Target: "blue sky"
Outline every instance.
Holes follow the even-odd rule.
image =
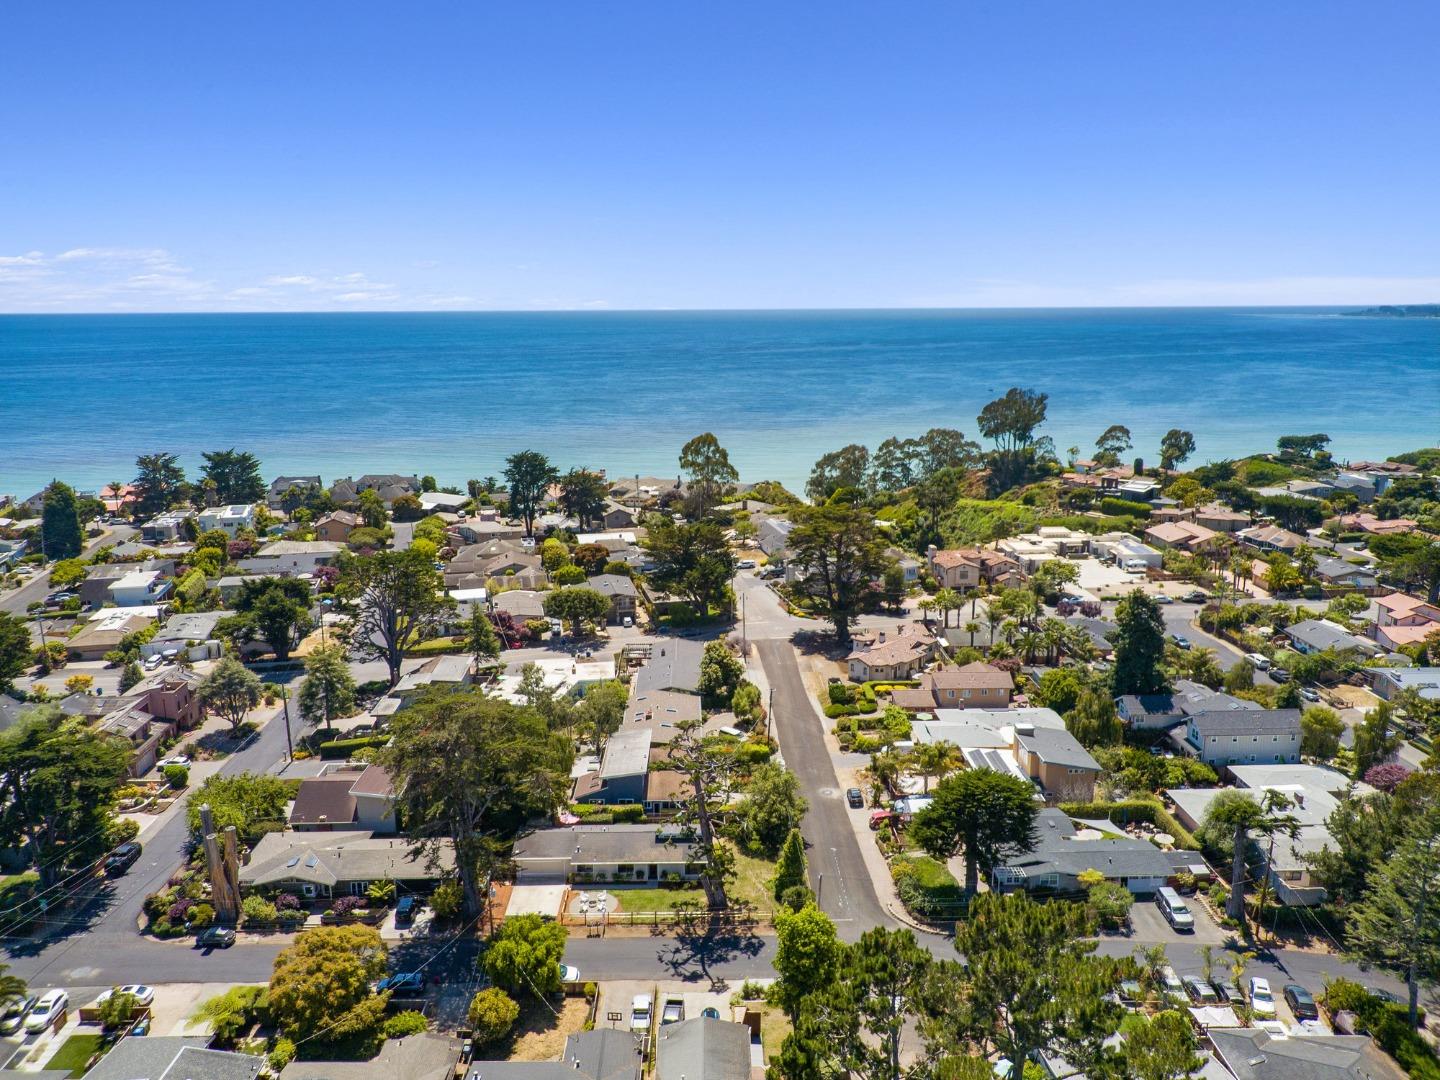
[[[665,308],[1440,302],[1440,140],[1435,139],[1440,4],[1313,2],[1211,5],[1086,0],[974,3],[445,3],[118,3],[5,4],[0,25],[0,311]]]

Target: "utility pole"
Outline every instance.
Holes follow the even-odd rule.
[[[288,707],[289,695],[288,687],[278,686],[277,688],[283,704],[285,729],[287,744],[287,751],[288,761],[293,764],[294,758],[290,716]]]

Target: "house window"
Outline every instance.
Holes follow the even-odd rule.
[[[317,893],[315,884],[303,884],[302,889],[303,895],[308,898],[314,898]]]
[[[589,875],[593,874],[593,865],[576,864],[573,869],[575,874],[580,875]]]
[[[635,868],[633,864],[618,864],[616,872],[621,875],[631,875]]]

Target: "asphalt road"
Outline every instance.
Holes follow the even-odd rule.
[[[0,610],[16,614],[23,614],[30,603],[43,600],[49,593],[49,572],[45,571],[34,575],[20,587],[0,598]],[[137,535],[138,531],[128,526],[113,526],[100,536],[89,541],[85,546],[82,554],[88,556],[102,546],[121,543]]]
[[[816,891],[821,908],[834,919],[842,939],[855,940],[866,930],[879,926],[897,926],[879,901],[848,816],[844,798],[823,735],[821,719],[811,703],[792,647],[788,641],[765,640],[754,643],[774,695],[773,729],[779,741],[786,764],[797,776],[810,805],[801,827],[807,844],[811,888]]]

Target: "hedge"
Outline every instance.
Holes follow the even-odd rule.
[[[421,657],[462,653],[466,651],[463,639],[446,637],[433,639],[421,642],[406,649],[404,653],[405,657]]]
[[[390,739],[388,734],[337,740],[321,743],[318,748],[319,756],[325,760],[347,759],[354,753],[362,748],[384,746]]]
[[[1060,804],[1059,808],[1070,817],[1084,819],[1104,818],[1115,824],[1122,824],[1129,821],[1144,821],[1173,836],[1177,847],[1189,850],[1201,850],[1201,843],[1186,829],[1157,801],[1141,799],[1132,799],[1117,802],[1103,803],[1099,802],[1089,803],[1070,802]]]
[[[1127,516],[1148,519],[1152,512],[1152,508],[1147,504],[1111,497],[1101,498],[1100,505],[1101,512],[1111,516]]]
[[[640,823],[645,819],[644,805],[638,803],[622,804],[599,804],[577,803],[570,807],[571,813],[590,824]]]
[[[925,855],[899,855],[891,861],[891,870],[898,897],[907,909],[916,915],[956,917],[961,914],[965,898],[963,889],[945,865]]]

